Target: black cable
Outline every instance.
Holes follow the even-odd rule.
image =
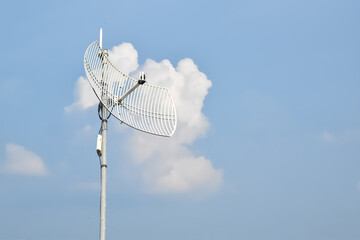
[[[112,105],[112,107],[110,111],[109,112],[109,116],[106,118],[109,119],[112,114],[112,111],[114,107],[114,105]]]
[[[100,116],[101,107],[102,109],[102,105],[100,102],[98,105],[98,115],[101,121],[102,119],[103,121],[101,114]]]
[[[103,120],[102,115],[102,108],[103,104],[100,102],[98,106],[98,113],[99,119],[102,121]],[[112,113],[111,113],[114,107],[114,105],[112,105],[112,107],[110,111],[109,110],[109,114],[106,119],[107,120],[111,117]],[[100,113],[101,111],[101,115]]]

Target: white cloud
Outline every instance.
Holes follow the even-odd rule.
[[[143,173],[147,186],[147,191],[158,193],[194,193],[199,196],[210,194],[216,192],[222,184],[222,171],[214,169],[210,160],[209,160],[204,157],[197,157],[190,155],[184,157],[176,156],[177,158],[167,159],[165,155],[152,163],[150,168],[145,168]]]
[[[324,131],[321,136],[320,136],[323,141],[330,143],[336,142],[336,137],[328,132],[326,131]]]
[[[76,86],[74,93],[74,98],[75,96],[76,101],[69,106],[66,106],[65,109],[66,112],[70,112],[74,110],[83,110],[93,106],[97,105],[99,101],[95,94],[94,93],[87,79],[83,77],[79,77]]]
[[[89,124],[85,126],[82,130],[82,132],[86,133],[91,131],[92,129],[91,124],[90,126]]]
[[[109,60],[116,66],[117,66],[121,67],[120,71],[128,75],[130,72],[135,71],[138,67],[138,54],[131,43],[124,42],[126,43],[123,43],[118,46],[114,46],[109,52]]]
[[[147,79],[152,84],[164,86],[168,87],[172,93],[176,107],[178,118],[178,126],[174,135],[170,138],[163,138],[136,132],[134,132],[129,143],[129,147],[134,161],[139,167],[143,177],[145,185],[147,191],[154,193],[170,193],[174,194],[193,193],[197,195],[206,195],[216,192],[222,184],[223,180],[223,170],[215,169],[210,160],[202,156],[195,156],[187,147],[200,137],[204,135],[209,125],[209,122],[202,112],[204,100],[212,83],[207,78],[205,74],[199,71],[193,60],[187,58],[182,60],[178,63],[176,68],[171,64],[169,60],[164,60],[159,63],[149,59],[145,63],[141,70],[148,75]]]
[[[147,81],[153,84],[168,87],[173,95],[178,118],[177,132],[170,138],[164,138],[133,131],[128,142],[128,150],[134,163],[140,171],[146,191],[153,193],[170,193],[174,194],[195,193],[200,196],[216,192],[223,183],[223,170],[215,169],[210,160],[203,156],[195,156],[187,147],[200,137],[204,136],[209,125],[208,121],[202,112],[204,101],[212,84],[205,74],[200,71],[192,59],[186,58],[180,61],[175,68],[168,59],[158,62],[148,58],[143,66],[139,68],[138,61],[138,53],[130,43],[124,43],[114,47],[109,52],[109,57],[113,64],[121,71],[127,74],[134,72],[144,71],[147,75]],[[88,99],[95,96],[89,84],[84,78],[80,77],[75,92],[78,100],[69,107],[65,107],[66,111],[76,108],[84,109],[96,103]]]
[[[3,166],[4,172],[9,173],[22,175],[35,176],[43,176],[49,174],[42,160],[39,156],[32,152],[27,150],[23,147],[15,144],[6,144],[6,157],[5,162]]]
[[[332,133],[327,131],[323,131],[321,134],[317,134],[316,137],[318,140],[331,144],[345,144],[360,140],[360,129],[358,126],[357,128],[349,129],[338,131],[336,133]]]

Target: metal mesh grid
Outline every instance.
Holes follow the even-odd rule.
[[[156,135],[163,136],[171,136],[175,131],[177,122],[175,106],[171,95],[169,89],[148,84],[141,85],[117,105],[118,100],[130,89],[135,85],[138,81],[119,71],[108,59],[96,41],[91,44],[87,49],[84,56],[84,66],[87,77],[96,95],[99,99],[114,116],[129,126],[142,131]]]

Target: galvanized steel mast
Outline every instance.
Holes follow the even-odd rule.
[[[100,240],[106,240],[106,201],[107,179],[107,118],[108,112],[106,107],[107,101],[108,103],[108,98],[105,91],[106,87],[106,81],[104,71],[106,67],[107,62],[103,62],[102,69],[102,80],[103,86],[101,106],[101,110],[102,114],[101,118],[102,124],[101,122],[101,127],[102,143],[100,168],[101,170],[101,185],[100,208]],[[102,50],[102,29],[100,29],[100,47]],[[98,54],[102,54],[101,58],[105,58],[106,52],[102,51],[104,52]]]

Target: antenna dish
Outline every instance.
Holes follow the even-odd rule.
[[[137,80],[121,72],[109,61],[107,53],[101,47],[96,40],[87,49],[84,56],[84,65],[87,77],[97,97],[110,113],[127,125],[141,131],[152,134],[162,136],[172,136],[176,128],[177,122],[175,106],[169,89],[162,87],[151,85],[145,82],[145,74],[141,72],[138,80]],[[100,40],[102,43],[102,28],[100,31]]]

